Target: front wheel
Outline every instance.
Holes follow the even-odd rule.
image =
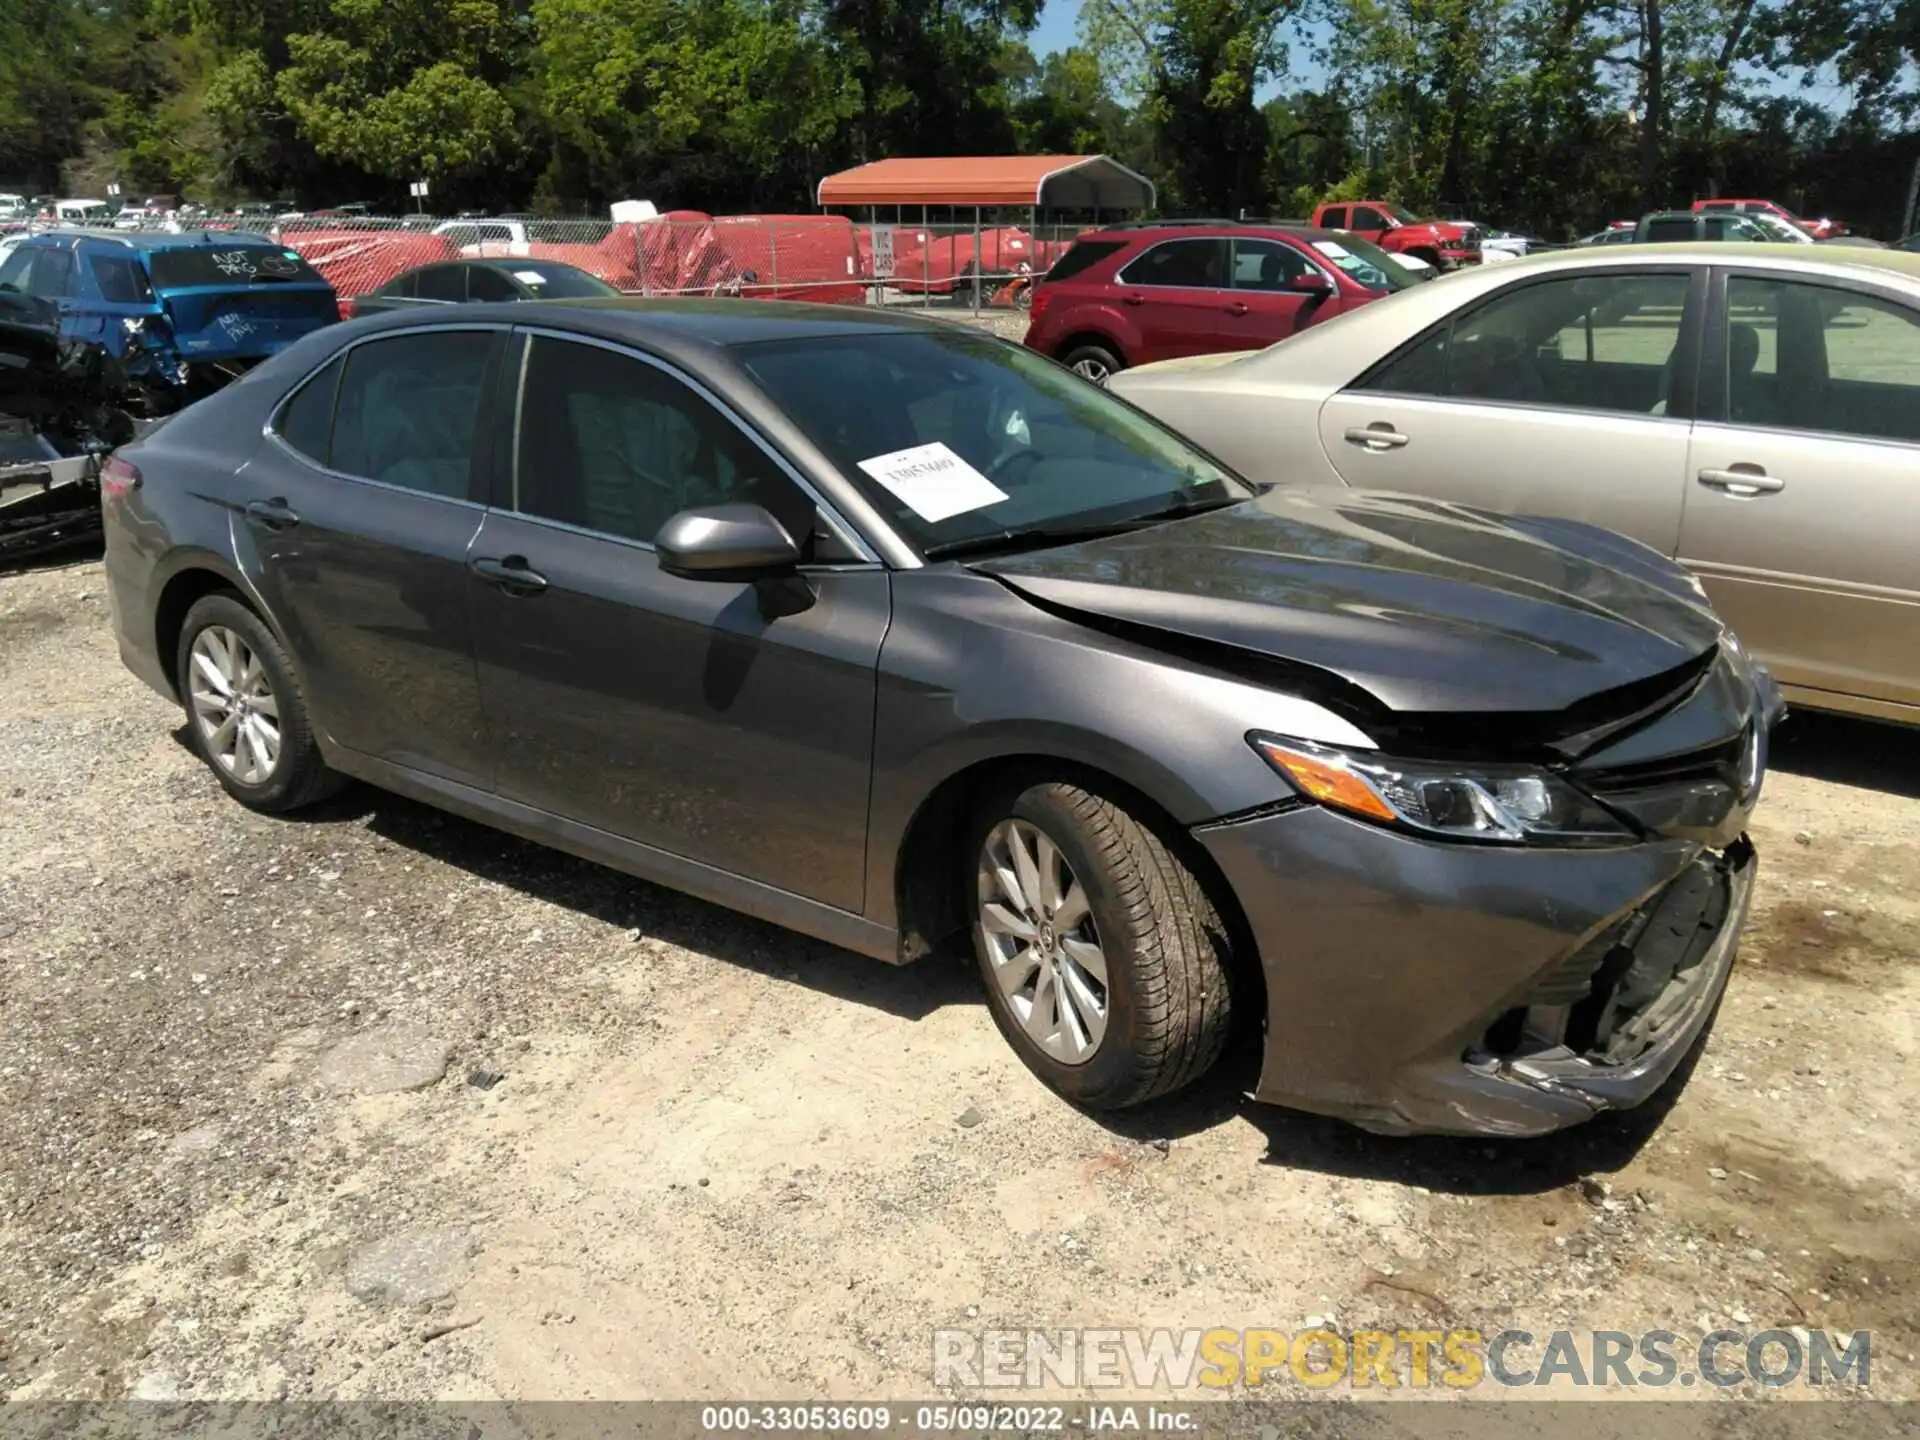
[[[1092,1109],[1118,1109],[1173,1092],[1197,1080],[1219,1058],[1230,1028],[1226,931],[1193,874],[1151,829],[1118,805],[1076,786],[1052,782],[1027,789],[983,810],[976,823],[972,885],[975,947],[995,1024],[1029,1068],[1061,1096]]]

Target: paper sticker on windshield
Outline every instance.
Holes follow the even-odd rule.
[[[1328,257],[1336,260],[1348,257],[1350,253],[1336,241],[1315,241],[1315,248]]]
[[[531,286],[537,287],[544,284],[546,278],[543,273],[527,270],[515,272],[515,278]]]
[[[1007,500],[1008,496],[981,473],[940,441],[860,460],[859,467],[902,501],[919,517],[931,523]]]

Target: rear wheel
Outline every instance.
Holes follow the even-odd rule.
[[[237,596],[215,593],[196,602],[185,617],[176,655],[176,680],[187,714],[191,744],[230,795],[251,808],[272,814],[297,809],[339,791],[345,779],[325,766],[314,740],[303,692],[291,661],[271,630]]]
[[[1125,368],[1123,361],[1108,348],[1095,344],[1083,344],[1073,348],[1062,357],[1062,363],[1068,368],[1097,384],[1104,386],[1113,375]]]
[[[991,1011],[998,1028],[1031,1070],[1063,1097],[1093,1109],[1118,1109],[1178,1090],[1203,1075],[1219,1057],[1229,1032],[1230,1012],[1225,931],[1193,874],[1152,830],[1121,807],[1077,786],[1057,783],[1034,786],[982,809],[975,825],[974,939]]]

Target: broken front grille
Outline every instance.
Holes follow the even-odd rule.
[[[1570,954],[1540,978],[1523,1003],[1503,1013],[1486,1034],[1482,1047],[1499,1058],[1589,1058],[1601,1064],[1624,1064],[1646,1047],[1657,1028],[1657,1000],[1698,965],[1726,920],[1731,894],[1729,854],[1703,855],[1646,904]]]

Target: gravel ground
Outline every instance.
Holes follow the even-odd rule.
[[[1873,1330],[1873,1391],[1912,1397],[1920,1337],[1920,970],[1920,735],[1804,715],[1789,721],[1756,834],[1763,860],[1756,915],[1716,1030],[1677,1101],[1540,1143],[1393,1142],[1239,1099],[1228,1074],[1196,1095],[1103,1124],[1050,1098],[1000,1043],[964,971],[885,967],[363,788],[306,819],[268,820],[231,804],[180,744],[180,715],[121,670],[109,634],[99,566],[82,563],[0,577],[0,1396],[47,1397],[927,1397],[934,1326],[1368,1325],[1706,1330],[1777,1325]]]

